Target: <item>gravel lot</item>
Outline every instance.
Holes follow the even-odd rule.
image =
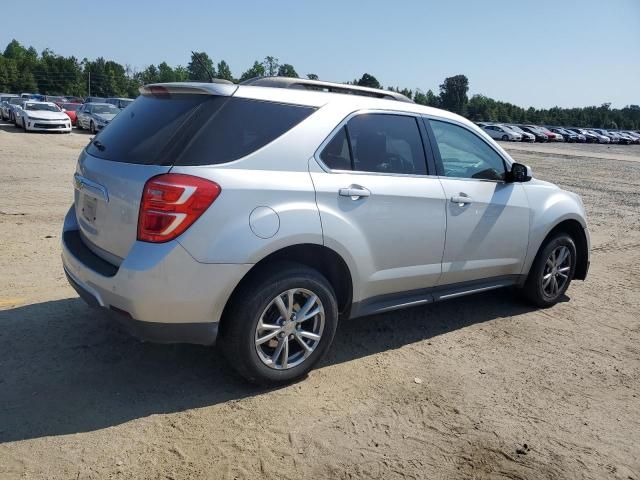
[[[565,302],[541,312],[515,301],[510,291],[497,291],[439,304],[341,323],[328,358],[304,382],[271,391],[247,386],[226,368],[216,350],[193,346],[163,346],[140,343],[124,334],[102,314],[86,307],[65,281],[59,257],[60,225],[73,196],[71,180],[78,152],[90,137],[86,134],[26,134],[5,124],[0,130],[0,478],[68,479],[137,478],[393,478],[640,479],[640,146],[560,145],[504,145],[518,161],[531,165],[536,175],[581,193],[588,211],[593,241],[592,267],[587,281],[572,284]]]

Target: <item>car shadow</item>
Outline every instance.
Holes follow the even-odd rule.
[[[0,124],[0,131],[4,131],[10,133],[18,133],[25,134],[24,130],[20,127],[16,127],[13,123],[9,123],[3,120]]]
[[[22,306],[0,311],[0,443],[49,436],[85,432],[112,426],[153,414],[178,412],[258,395],[269,390],[247,384],[229,369],[216,349],[189,345],[157,345],[140,342],[130,337],[102,311],[88,308],[78,297]],[[531,308],[517,301],[508,291],[502,290],[442,303],[341,322],[332,347],[318,369],[397,348],[472,325],[504,317],[510,317],[530,312]]]

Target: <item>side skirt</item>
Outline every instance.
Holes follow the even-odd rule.
[[[353,304],[351,310],[350,318],[353,318],[376,314],[399,309],[412,307],[430,303],[452,299],[464,296],[510,286],[521,285],[524,280],[525,276],[521,275],[511,275],[491,278],[429,288],[376,296]]]

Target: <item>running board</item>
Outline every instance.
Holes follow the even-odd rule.
[[[370,315],[442,301],[453,299],[464,296],[516,285],[521,281],[521,275],[510,275],[486,280],[466,282],[455,284],[378,296],[354,303],[351,310],[350,318],[353,318]]]

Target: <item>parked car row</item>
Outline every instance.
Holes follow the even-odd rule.
[[[73,125],[81,130],[86,129],[95,134],[105,126],[123,109],[133,101],[132,99],[91,97],[84,99],[77,97],[49,96],[45,95],[24,93],[20,95],[14,94],[0,94],[0,119],[13,123],[17,128],[22,128],[26,131],[51,131],[70,132]]]
[[[570,143],[635,144],[640,144],[640,131],[620,130],[610,130],[598,128],[585,128],[531,125],[478,122],[477,124],[490,136],[495,139],[506,141],[539,142],[565,142]]]

